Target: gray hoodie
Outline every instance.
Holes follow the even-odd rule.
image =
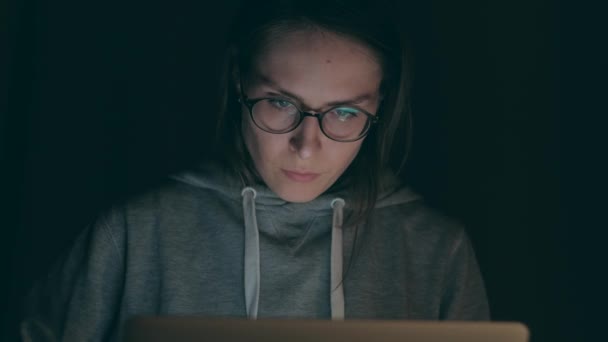
[[[25,306],[25,314],[21,327],[24,341],[119,341],[123,322],[134,315],[192,315],[221,317],[346,319],[353,318],[386,319],[423,319],[488,320],[489,312],[484,286],[471,244],[463,227],[425,206],[420,197],[398,183],[396,177],[389,175],[388,190],[382,191],[372,216],[358,231],[342,225],[343,210],[349,208],[349,202],[342,192],[325,193],[309,203],[291,203],[283,201],[264,185],[243,187],[239,178],[214,164],[207,163],[193,170],[175,176],[165,185],[113,208],[84,230],[68,253],[58,261],[45,280],[34,287]]]

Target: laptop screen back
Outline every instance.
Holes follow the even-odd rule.
[[[527,342],[529,333],[523,324],[510,322],[410,321],[350,320],[342,321],[316,320],[268,320],[210,319],[188,316],[171,316],[167,317],[139,317],[129,320],[125,325],[124,342],[205,341],[247,342],[254,341],[280,342],[278,341],[303,342],[313,341],[322,342],[356,342],[371,341],[394,342],[487,342]]]

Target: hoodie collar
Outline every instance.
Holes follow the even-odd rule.
[[[199,165],[197,169],[174,176],[174,179],[196,186],[215,190],[235,200],[242,200],[245,236],[243,264],[243,287],[245,298],[245,305],[248,318],[257,320],[260,297],[260,241],[256,205],[261,210],[265,207],[273,210],[273,215],[282,216],[291,222],[302,219],[309,220],[311,211],[332,211],[330,274],[330,297],[331,317],[335,320],[344,319],[345,311],[345,303],[343,285],[343,209],[347,201],[340,197],[341,191],[327,192],[307,203],[290,203],[281,199],[264,185],[244,186],[238,176],[217,164],[208,163]],[[393,175],[385,172],[385,190],[381,190],[376,207],[386,206],[413,200],[418,197],[406,188],[401,188],[397,178]],[[275,212],[280,208],[290,211],[289,215],[280,215]]]

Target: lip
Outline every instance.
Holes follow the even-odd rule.
[[[282,169],[280,170],[289,178],[294,181],[299,182],[308,182],[312,181],[317,178],[320,174],[317,173],[305,172],[294,171]]]

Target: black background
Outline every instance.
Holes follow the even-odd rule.
[[[435,0],[399,5],[411,36],[416,57],[413,102],[415,125],[414,147],[407,171],[407,180],[435,206],[465,223],[473,240],[486,283],[494,320],[519,320],[529,325],[533,341],[581,341],[591,336],[580,324],[588,316],[587,305],[594,292],[586,270],[592,268],[579,241],[593,240],[600,223],[578,211],[593,211],[597,203],[578,192],[591,176],[582,160],[592,152],[573,143],[581,113],[600,111],[591,100],[602,95],[591,86],[588,76],[596,71],[591,62],[602,58],[595,10],[562,2],[540,1],[461,1]],[[126,4],[119,1],[60,2],[15,1],[8,4],[7,107],[0,121],[4,204],[1,257],[9,280],[2,282],[3,327],[10,338],[16,326],[17,305],[26,288],[45,271],[54,258],[71,243],[72,239],[99,211],[118,199],[155,186],[164,176],[193,164],[211,148],[212,123],[205,118],[215,109],[217,70],[234,2],[215,3],[185,2]]]

